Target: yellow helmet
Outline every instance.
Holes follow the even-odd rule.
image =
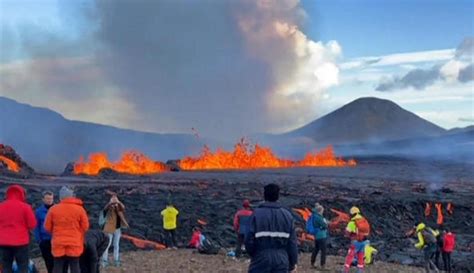
[[[354,214],[358,214],[360,213],[360,209],[359,208],[354,206],[354,208],[353,206],[350,210],[350,214],[352,215]]]
[[[423,223],[421,223],[417,225],[416,230],[416,231],[420,231],[424,229],[425,229],[426,225]]]

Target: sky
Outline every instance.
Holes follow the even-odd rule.
[[[89,0],[61,1],[57,0],[0,0],[0,95],[22,102],[55,110],[70,119],[81,120],[146,131],[165,133],[176,132],[193,133],[193,128],[203,135],[230,139],[261,132],[280,133],[299,127],[359,97],[371,96],[389,99],[420,116],[445,128],[463,127],[474,124],[474,19],[474,1],[409,0],[387,1],[365,0],[222,0],[177,1],[121,0],[113,1]]]

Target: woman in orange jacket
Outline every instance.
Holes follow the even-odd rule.
[[[50,209],[47,215],[44,226],[46,231],[50,232],[52,236],[52,254],[54,258],[54,262],[53,273],[62,273],[66,261],[71,270],[71,273],[80,273],[79,258],[83,252],[84,246],[84,236],[89,227],[89,223],[87,214],[83,207],[83,202],[79,199],[74,197],[74,192],[70,189],[66,187],[62,187],[59,194],[61,202]]]

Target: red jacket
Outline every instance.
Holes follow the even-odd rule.
[[[453,233],[449,232],[450,233],[446,233],[443,237],[443,252],[445,252],[450,253],[454,251],[455,245],[455,236]]]
[[[242,209],[241,209],[235,214],[233,222],[234,231],[239,232],[241,222],[241,218],[249,218],[252,214],[253,213],[252,210],[244,208]]]
[[[21,246],[28,245],[30,240],[29,231],[34,229],[36,225],[36,219],[33,211],[30,205],[26,203],[26,194],[24,189],[18,185],[13,185],[8,188],[6,192],[6,200],[0,204],[0,246]]]

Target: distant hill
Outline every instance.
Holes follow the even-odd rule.
[[[448,130],[447,134],[455,134],[467,132],[474,131],[474,125],[472,125],[462,128],[455,128]]]
[[[132,149],[140,150],[152,158],[158,160],[174,159],[199,152],[204,142],[209,144],[210,140],[197,140],[194,136],[185,134],[165,134],[147,133],[91,123],[68,120],[59,114],[46,108],[35,107],[2,97],[0,97],[0,143],[12,146],[23,158],[30,165],[38,171],[61,173],[68,162],[76,160],[81,155],[87,155],[92,152],[105,151],[114,158],[125,150]]]
[[[317,143],[342,144],[368,142],[378,142],[441,135],[447,132],[446,130],[402,108],[393,102],[388,100],[368,97],[370,98],[360,98],[300,128],[282,135],[288,137],[305,137],[313,140]]]

